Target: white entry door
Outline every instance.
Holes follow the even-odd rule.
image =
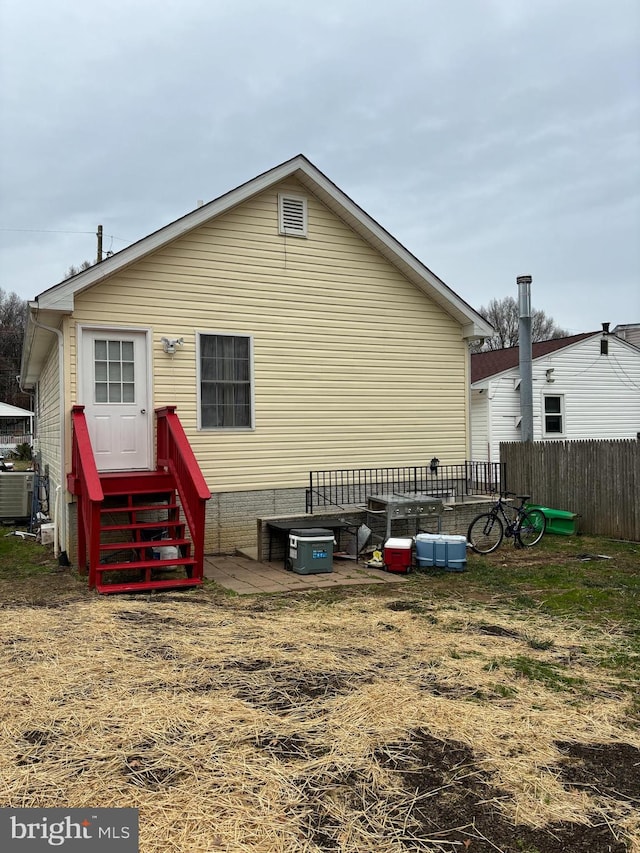
[[[81,398],[79,402],[83,404],[98,470],[103,471],[141,470],[151,468],[151,423],[148,374],[147,337],[145,332],[83,329],[81,352]]]

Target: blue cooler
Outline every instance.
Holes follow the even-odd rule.
[[[416,560],[418,567],[433,567],[435,564],[435,554],[436,542],[441,538],[440,534],[421,533],[416,535],[415,539],[416,545]]]
[[[466,537],[458,535],[451,535],[441,534],[435,544],[435,566],[449,569],[453,571],[463,571],[466,567],[467,560],[466,551],[467,542]]]

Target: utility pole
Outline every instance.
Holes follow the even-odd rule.
[[[98,224],[97,233],[97,263],[100,263],[103,259],[103,226]]]
[[[532,277],[528,275],[517,276],[517,281],[519,296],[519,354],[520,388],[521,434],[521,442],[533,442],[533,411],[532,388],[532,351],[531,328],[531,301],[530,290]]]

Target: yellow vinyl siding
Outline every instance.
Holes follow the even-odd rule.
[[[40,471],[48,470],[52,486],[59,485],[62,479],[60,469],[61,465],[59,375],[58,366],[58,338],[52,335],[52,344],[46,364],[39,379],[37,393],[37,403],[35,423],[36,433],[36,452],[40,454]]]
[[[460,462],[466,457],[467,433],[466,349],[459,324],[402,276],[400,272],[295,180],[272,188],[91,289],[77,295],[74,319],[79,323],[152,327],[153,335],[154,405],[175,404],[212,492],[304,486],[309,469],[422,464],[436,454],[443,462]],[[197,332],[245,334],[254,338],[255,431],[196,431]],[[308,197],[308,238],[278,235],[277,195],[284,190]],[[172,359],[162,352],[160,337],[184,337],[184,345]]]

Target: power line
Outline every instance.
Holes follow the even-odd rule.
[[[0,227],[0,231],[15,232],[42,233],[82,234],[83,235],[95,235],[95,231],[81,231],[63,230],[41,229],[19,228],[12,228]],[[107,234],[106,237],[124,242],[130,242],[130,240]]]

